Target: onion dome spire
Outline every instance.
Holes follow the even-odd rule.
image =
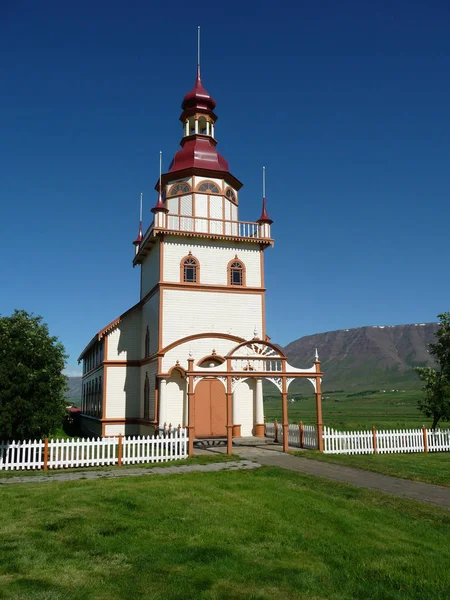
[[[268,215],[266,205],[266,190],[265,171],[265,167],[263,167],[263,193],[262,208],[262,212],[260,217],[257,222],[260,224],[266,223],[270,225],[274,222],[272,221]]]
[[[137,238],[133,241],[133,245],[138,246],[141,244],[143,238],[142,225],[142,201],[143,195],[144,194],[140,193],[140,217],[139,228]]]

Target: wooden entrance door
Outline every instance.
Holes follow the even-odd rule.
[[[195,389],[195,401],[194,405],[195,417],[195,438],[218,437],[226,437],[226,395],[224,387],[222,383],[216,379],[203,379],[197,385]]]

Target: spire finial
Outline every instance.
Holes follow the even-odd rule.
[[[162,176],[162,151],[160,151],[160,155],[159,174],[159,194],[162,195],[162,186],[161,182]]]
[[[200,78],[200,33],[201,29],[199,25],[198,28],[198,46],[197,65],[197,70],[198,78]]]
[[[318,349],[316,347],[315,352],[315,360],[316,362],[319,361]]]
[[[136,248],[136,252],[137,252],[137,248],[141,243],[143,238],[142,227],[142,208],[143,198],[143,194],[141,191],[140,196],[140,217],[138,235],[136,239],[134,240],[133,244],[134,244]]]
[[[165,207],[163,202],[162,199],[162,151],[160,151],[159,156],[160,154],[159,175],[159,183],[158,200],[156,204],[151,210],[151,212],[155,213],[161,211],[165,212],[169,212],[167,208]]]
[[[262,183],[263,191],[262,208],[262,212],[260,217],[257,222],[261,224],[265,223],[272,224],[273,222],[269,217],[267,212],[266,203],[266,169],[264,165],[262,168]]]

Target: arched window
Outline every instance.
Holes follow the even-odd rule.
[[[235,193],[231,188],[227,188],[226,193],[225,192],[226,197],[234,203],[236,203],[236,197]]]
[[[180,194],[187,193],[191,191],[189,184],[183,182],[181,183],[175,184],[170,190],[170,196],[174,196]]]
[[[149,409],[150,393],[149,382],[148,373],[146,372],[144,387],[144,420],[149,420]]]
[[[148,325],[146,329],[145,340],[144,354],[145,358],[146,358],[150,356],[150,336],[148,327]]]
[[[220,190],[215,183],[206,181],[199,185],[198,190],[200,192],[211,192],[215,194],[220,194]]]
[[[236,257],[228,264],[229,278],[229,284],[235,286],[245,286],[245,267],[243,263]]]
[[[188,283],[199,283],[199,271],[200,269],[198,260],[190,254],[181,261],[181,281]]]

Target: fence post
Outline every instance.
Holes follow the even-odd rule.
[[[118,466],[122,466],[123,448],[123,435],[121,434],[119,434],[118,439]]]
[[[373,452],[374,454],[378,454],[377,445],[376,429],[374,425],[372,428],[373,444]]]
[[[274,442],[277,443],[278,441],[278,422],[276,419],[274,422]]]
[[[300,448],[303,448],[304,446],[304,428],[303,423],[301,420],[299,424],[300,444]]]
[[[49,454],[48,450],[48,446],[49,442],[48,438],[45,438],[44,441],[44,451],[43,470],[46,471],[47,471],[48,467],[48,454]]]
[[[424,452],[428,452],[427,432],[427,430],[425,426],[422,427],[423,442],[424,448]]]

